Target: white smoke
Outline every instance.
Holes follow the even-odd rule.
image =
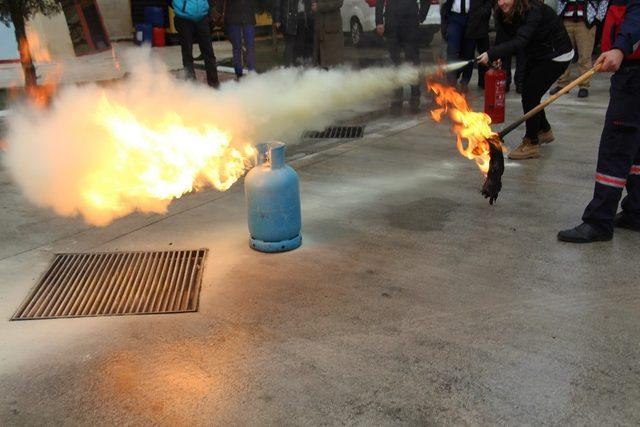
[[[51,207],[58,214],[70,216],[81,213],[89,217],[84,208],[83,184],[89,174],[101,166],[105,156],[112,155],[112,136],[100,121],[96,120],[107,99],[110,105],[124,106],[137,120],[152,127],[163,120],[178,121],[187,128],[198,130],[216,128],[233,136],[231,144],[240,148],[243,144],[278,139],[291,144],[305,128],[320,129],[337,119],[372,107],[371,102],[389,95],[398,86],[418,83],[423,69],[411,66],[370,68],[361,70],[337,69],[328,71],[315,69],[278,69],[264,74],[247,76],[240,82],[226,82],[217,90],[173,78],[161,64],[152,62],[148,56],[139,52],[124,59],[134,63],[133,74],[119,83],[104,87],[89,85],[62,88],[56,95],[50,108],[42,109],[22,105],[14,108],[8,119],[7,148],[4,158],[7,168],[28,199],[39,206]],[[170,200],[132,200],[123,198],[118,203],[127,204],[115,212],[91,214],[97,220],[89,219],[94,223],[105,224],[115,218],[137,210],[145,212],[164,212]]]

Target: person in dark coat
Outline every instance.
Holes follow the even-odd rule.
[[[314,62],[315,65],[323,68],[327,68],[339,65],[343,62],[344,46],[344,38],[342,28],[342,22],[340,10],[343,4],[343,0],[312,0],[312,10],[315,15]]]
[[[314,16],[312,12],[311,0],[275,0],[273,15],[273,21],[278,29],[283,33],[285,43],[284,58],[284,64],[288,67],[295,65],[302,65],[307,64],[311,61],[313,53],[314,35]]]
[[[204,60],[208,85],[215,88],[219,87],[219,79],[217,71],[216,60],[213,49],[211,37],[209,29],[210,15],[212,7],[212,0],[173,0],[172,5],[175,14],[174,23],[180,39],[182,61],[187,80],[196,80],[194,61],[192,50],[194,39],[198,42],[199,47]]]
[[[595,62],[601,64],[600,72],[615,72],[611,78],[610,98],[599,146],[593,198],[584,211],[581,225],[558,233],[558,240],[574,243],[587,243],[612,240],[614,227],[640,232],[640,0],[612,0],[608,12],[603,33],[602,46],[605,51]],[[627,190],[627,196],[622,200],[620,213],[616,213],[625,185]],[[606,26],[609,22],[613,24],[610,28],[618,29],[617,34]],[[622,22],[617,22],[622,15]]]
[[[526,57],[522,91],[522,104],[525,114],[539,104],[543,95],[566,69],[574,55],[572,45],[564,25],[553,9],[538,0],[498,0],[495,18],[498,40],[503,40],[478,57],[479,63],[486,65],[501,58],[512,55],[522,48]],[[539,144],[552,142],[554,138],[549,123],[543,110],[526,121],[526,133],[520,146],[510,152],[509,159],[518,160],[539,157]]]
[[[401,56],[404,51],[404,60],[419,65],[419,23],[426,18],[430,5],[426,0],[420,0],[420,9],[415,0],[376,0],[376,30],[378,34],[385,37],[391,60],[396,66],[402,62]],[[415,113],[419,111],[420,103],[420,89],[419,84],[411,85],[410,110]],[[396,91],[391,107],[392,113],[397,114],[401,112],[403,103],[403,89],[399,87]]]
[[[253,0],[226,0],[225,19],[225,25],[228,37],[232,45],[234,71],[238,80],[243,74],[243,64],[242,49],[243,43],[246,50],[246,65],[249,71],[255,71],[255,27],[256,21]]]
[[[492,11],[492,0],[446,0],[441,9],[441,29],[443,36],[447,43],[447,61],[452,62],[460,60],[469,60],[474,58],[477,44],[484,48],[483,53],[488,47],[489,22]],[[473,70],[473,65],[471,64],[461,69],[451,72],[448,76],[450,84],[456,84],[461,77],[460,85],[462,90],[466,92]],[[482,76],[487,69],[483,64]]]

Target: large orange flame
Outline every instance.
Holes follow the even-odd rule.
[[[18,120],[23,127],[32,120],[35,133],[30,137],[40,138],[42,132],[55,131],[62,124],[72,124],[74,133],[67,142],[51,137],[58,145],[45,146],[42,153],[33,153],[45,159],[45,175],[51,175],[51,190],[44,191],[29,184],[27,195],[38,204],[52,207],[57,214],[74,217],[79,212],[89,224],[104,226],[116,219],[137,211],[145,213],[165,213],[171,201],[188,193],[210,187],[223,191],[227,190],[253,166],[257,151],[247,139],[234,135],[232,129],[224,124],[199,123],[170,109],[154,111],[134,100],[103,88],[95,101],[92,92],[75,97],[86,109],[76,112],[77,116],[60,121],[61,112],[56,100],[47,108],[35,107]],[[14,152],[21,151],[20,147],[13,147]]]
[[[439,123],[442,119],[443,115],[447,114],[454,123],[452,129],[457,137],[457,147],[460,153],[470,160],[474,160],[484,174],[488,173],[490,158],[490,140],[499,141],[496,133],[491,130],[491,119],[487,114],[480,112],[475,112],[470,108],[464,95],[453,88],[436,82],[428,81],[427,86],[435,95],[435,101],[439,107],[431,111],[431,117]],[[463,140],[467,140],[466,146]]]
[[[210,126],[192,127],[186,126],[178,114],[168,114],[164,117],[140,117],[124,105],[109,99],[104,94],[91,118],[106,131],[100,138],[106,139],[98,168],[89,173],[82,184],[81,195],[84,201],[81,211],[87,220],[96,225],[105,225],[113,219],[127,214],[134,210],[162,212],[170,201],[192,191],[211,186],[222,191],[229,189],[245,172],[251,165],[256,152],[252,145],[246,143],[241,151],[231,146],[232,135]]]
[[[256,151],[251,143],[234,135],[226,124],[200,123],[189,119],[189,111],[177,111],[165,108],[151,109],[142,99],[124,96],[122,90],[101,89],[95,98],[91,89],[79,95],[75,92],[75,98],[87,107],[82,111],[74,110],[77,115],[67,120],[81,124],[73,129],[83,135],[82,148],[78,150],[74,148],[79,135],[72,135],[73,141],[61,147],[50,147],[52,152],[34,153],[51,159],[51,167],[55,169],[63,164],[75,170],[71,175],[74,179],[64,185],[70,190],[44,198],[40,203],[53,208],[57,214],[72,216],[80,213],[89,224],[103,226],[118,218],[136,211],[163,213],[171,201],[187,193],[209,187],[222,191],[228,190],[254,163]],[[39,84],[25,88],[31,113],[26,113],[24,117],[37,117],[34,127],[54,124],[54,128],[65,121],[46,120],[61,114],[54,98],[57,94],[62,70],[62,64],[57,64],[39,80]],[[38,60],[49,60],[36,34],[32,34],[20,43],[22,58],[34,57],[36,51]],[[111,51],[118,67],[117,59]]]

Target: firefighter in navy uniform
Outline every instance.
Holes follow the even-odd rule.
[[[610,101],[600,142],[594,196],[584,212],[581,224],[577,227],[559,232],[558,240],[576,243],[585,243],[610,240],[613,234],[614,227],[624,228],[640,232],[640,0],[612,0],[605,22],[603,31],[602,48],[604,52],[596,62],[602,64],[600,71],[616,72],[611,78]],[[625,186],[628,194],[622,202],[622,211],[616,215],[618,204]]]
[[[420,0],[420,8],[415,0],[376,0],[376,30],[379,35],[385,35],[391,60],[396,66],[401,63],[401,52],[404,52],[404,60],[419,65],[419,24],[426,18],[430,5],[426,0]],[[414,113],[420,112],[420,88],[419,83],[411,86],[410,110]],[[403,89],[396,90],[394,99],[391,105],[392,113],[398,114],[402,111],[403,97]]]

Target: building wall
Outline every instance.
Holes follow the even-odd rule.
[[[11,22],[7,25],[0,22],[0,62],[5,61],[13,61],[19,59],[18,47],[17,43],[15,39],[15,31],[12,23]]]
[[[132,36],[133,25],[131,19],[131,4],[130,0],[97,0],[96,2],[98,5],[108,34],[111,40],[126,39],[130,39]]]
[[[75,57],[75,54],[69,33],[69,31],[64,13],[59,13],[48,17],[41,14],[35,15],[27,24],[27,31],[35,31],[40,41],[41,46],[47,49],[52,60],[71,58]],[[33,56],[38,59],[37,53]]]

